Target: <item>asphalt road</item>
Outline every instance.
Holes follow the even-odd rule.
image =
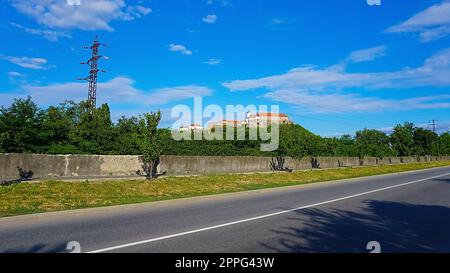
[[[185,253],[214,252],[369,252],[366,248],[368,241],[380,242],[382,252],[450,252],[450,167],[421,171],[275,189],[136,205],[14,217],[0,219],[0,252],[66,252],[67,242],[76,241],[80,243],[82,252],[181,252]]]

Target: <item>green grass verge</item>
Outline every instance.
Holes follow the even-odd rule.
[[[211,175],[190,177],[168,177],[151,182],[143,181],[120,181],[74,182],[50,181],[35,183],[24,183],[0,187],[0,217],[65,210],[138,203],[224,193],[304,184],[334,180],[367,176],[446,166],[450,166],[450,161],[440,162],[419,163],[396,165],[318,170],[286,173]]]

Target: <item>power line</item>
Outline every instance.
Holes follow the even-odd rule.
[[[360,124],[353,123],[349,122],[332,120],[322,119],[321,118],[306,116],[307,115],[303,116],[300,118],[314,120],[329,123],[334,124],[338,124],[350,126],[360,127]]]
[[[380,121],[361,120],[364,118],[359,119],[356,117],[349,117],[351,116],[344,117],[340,115],[338,116],[333,116],[333,119],[325,119],[316,117],[312,117],[308,115],[305,115],[300,118],[315,120],[332,124],[337,124],[349,126],[356,127],[360,129],[366,128],[369,129],[373,129],[377,130],[382,129],[386,127],[390,127],[391,126],[387,121],[383,121],[379,120]],[[376,123],[379,125],[372,126],[374,123]]]
[[[336,118],[340,119],[347,120],[345,119],[352,121],[352,120],[359,123],[365,127],[373,127],[368,125],[376,125],[375,127],[384,127],[388,125],[389,125],[386,120],[379,120],[365,116],[359,116],[353,113],[349,114],[351,113],[346,114],[342,113]]]

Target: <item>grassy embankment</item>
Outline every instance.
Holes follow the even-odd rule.
[[[421,163],[368,167],[348,168],[308,171],[301,171],[290,173],[243,174],[199,176],[187,177],[167,177],[150,182],[144,181],[119,181],[79,182],[72,183],[57,181],[49,181],[37,183],[24,183],[0,187],[0,217],[55,211],[137,203],[216,194],[285,186],[306,184],[310,183],[391,173],[445,166],[450,166],[450,161],[442,162]]]

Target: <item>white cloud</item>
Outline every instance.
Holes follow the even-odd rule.
[[[208,0],[206,2],[208,5],[212,5],[216,3],[220,4],[223,7],[231,7],[231,2],[227,0]]]
[[[125,13],[123,13],[123,17],[121,19],[125,20],[126,21],[130,21],[141,18],[151,13],[152,11],[152,9],[144,6],[139,5],[137,6],[128,6]]]
[[[273,18],[271,21],[272,24],[277,25],[285,24],[286,22],[284,19],[280,18]]]
[[[216,23],[217,19],[218,19],[217,15],[207,15],[206,17],[202,18],[203,22],[210,24],[212,24]]]
[[[297,19],[293,18],[285,17],[274,17],[276,18],[271,18],[268,23],[267,27],[269,30],[280,31],[285,31],[292,30],[296,28],[296,25]]]
[[[218,65],[222,63],[222,60],[221,59],[211,58],[213,59],[209,59],[203,63],[213,66],[214,66]]]
[[[171,101],[178,101],[186,99],[193,98],[199,96],[209,96],[213,94],[212,90],[206,87],[199,86],[193,85],[185,86],[175,87],[156,89],[151,92],[146,98],[146,102],[149,104],[164,104]]]
[[[10,0],[13,6],[20,12],[34,19],[40,24],[50,28],[74,29],[89,30],[104,30],[111,31],[115,30],[110,25],[111,22],[117,20],[128,21],[140,18],[150,13],[152,9],[140,5],[134,6],[127,5],[124,0],[83,0],[80,5],[68,5],[66,1],[58,0]]]
[[[118,77],[106,82],[100,82],[98,85],[98,99],[99,103],[129,104],[134,104],[143,106],[150,105],[162,105],[174,101],[179,101],[199,96],[208,96],[212,95],[213,91],[206,87],[194,85],[183,86],[148,90],[141,90],[134,87],[134,80],[126,77]],[[62,102],[66,100],[71,100],[78,101],[85,100],[87,96],[87,84],[82,82],[71,82],[67,83],[58,83],[47,85],[24,85],[20,87],[18,92],[13,92],[0,94],[1,101],[12,101],[13,98],[31,96],[35,102],[41,105],[54,105]]]
[[[444,1],[439,4],[434,5],[416,14],[407,20],[397,25],[388,28],[385,32],[390,33],[418,33],[421,41],[424,42],[428,42],[442,38],[450,34],[450,1]]]
[[[6,73],[9,77],[25,77],[25,75],[21,73],[15,71],[11,71]]]
[[[15,27],[24,31],[28,33],[36,35],[41,36],[50,41],[55,42],[59,40],[59,38],[72,38],[70,35],[63,32],[45,29],[38,29],[25,27],[19,24],[15,23],[10,23],[11,26]]]
[[[372,61],[376,59],[386,55],[386,53],[387,47],[383,45],[379,46],[378,46],[370,48],[358,50],[351,53],[347,59],[349,61],[356,63],[370,61]]]
[[[389,100],[372,97],[365,97],[353,93],[343,92],[352,88],[372,89],[420,87],[439,87],[450,86],[450,49],[446,49],[425,60],[422,66],[415,68],[405,68],[401,70],[390,72],[358,73],[352,73],[345,71],[345,67],[337,65],[322,69],[312,66],[307,66],[293,69],[284,74],[257,79],[245,80],[239,80],[223,83],[223,85],[233,91],[242,91],[262,88],[271,91],[264,96],[271,99],[305,107],[311,111],[324,112],[373,111],[385,109],[407,109],[450,108],[449,96],[443,97],[424,97],[401,100]]]
[[[184,55],[192,55],[192,51],[188,49],[183,45],[173,44],[173,43],[169,45],[169,51],[176,52],[180,52]]]
[[[21,67],[32,69],[43,70],[48,69],[47,65],[48,61],[46,59],[42,58],[21,57],[7,56],[0,55],[0,59],[2,59],[8,61],[13,64],[17,65]]]
[[[354,73],[346,72],[342,66],[333,66],[322,69],[312,66],[306,66],[293,69],[284,74],[257,79],[247,80],[236,80],[222,84],[232,91],[250,90],[259,88],[278,89],[284,89],[297,88],[313,90],[321,90],[328,89],[337,90],[343,88],[357,87],[374,89],[379,88],[402,88],[413,87],[436,86],[446,86],[450,85],[450,48],[438,53],[425,61],[422,66],[415,68],[405,68],[401,70],[389,72],[359,73]]]
[[[290,18],[284,18],[278,17],[276,18],[272,18],[270,21],[270,29],[275,30],[283,30],[292,29],[294,24],[295,22],[296,24],[296,19]]]
[[[286,89],[283,90],[278,90],[265,94],[264,97],[280,102],[291,104],[300,107],[305,113],[305,110],[316,113],[333,113],[356,112],[369,112],[384,111],[388,110],[393,111],[419,109],[427,109],[450,108],[450,95],[420,97],[396,100],[383,99],[375,97],[365,97],[354,94],[333,93],[329,94],[321,93],[314,93],[306,90]]]

